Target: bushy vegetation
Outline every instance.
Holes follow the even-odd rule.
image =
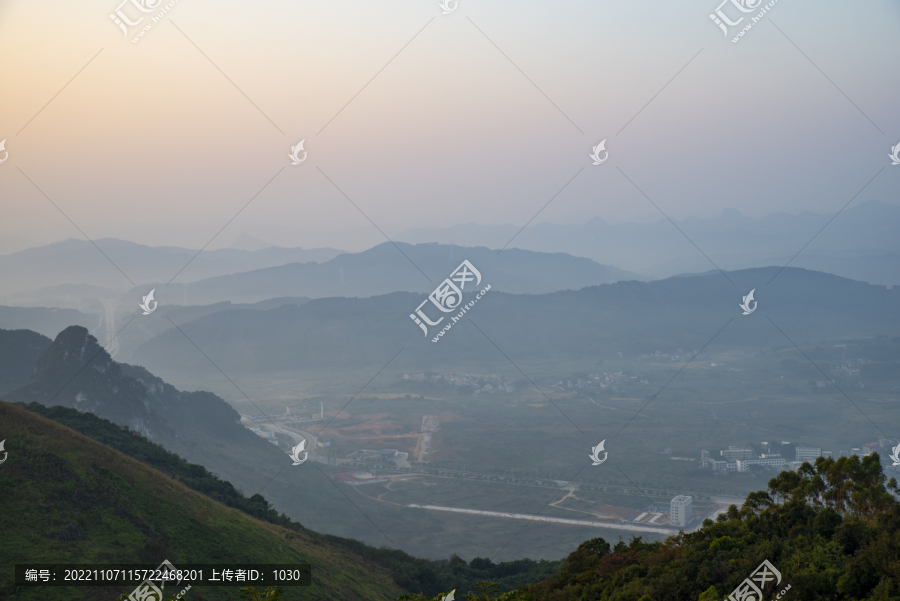
[[[538,582],[560,568],[564,561],[555,561],[523,559],[495,564],[488,558],[475,558],[468,562],[454,555],[448,560],[429,560],[414,558],[401,551],[387,548],[377,549],[355,540],[330,536],[323,537],[333,544],[341,546],[388,569],[396,583],[405,590],[419,593],[409,599],[427,599],[441,591],[457,590],[463,594],[476,591],[481,581],[490,581],[498,591],[511,591],[521,586]]]
[[[764,591],[768,600],[789,586],[782,599],[885,601],[900,599],[900,505],[893,494],[898,488],[894,477],[886,483],[877,453],[866,457],[818,458],[814,466],[805,462],[797,472],[783,472],[769,481],[767,490],[751,493],[741,508],[732,506],[714,522],[707,519],[700,530],[655,543],[645,543],[639,537],[612,547],[600,537],[585,542],[569,555],[563,567],[540,583],[503,594],[484,586],[482,592],[467,599],[502,599],[506,601],[682,601],[686,600],[717,601],[725,598],[766,559],[780,571],[782,578],[777,590],[771,585]],[[416,601],[430,601],[429,597],[417,595],[400,597]],[[432,599],[439,601],[448,593],[441,593]]]

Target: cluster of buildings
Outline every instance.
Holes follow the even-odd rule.
[[[383,461],[392,460],[399,465],[405,464],[408,468],[408,453],[393,449],[383,449],[379,450],[361,449],[346,456],[349,458],[354,458],[355,460],[366,461],[376,460]]]
[[[719,458],[712,457],[709,451],[701,449],[701,468],[710,468],[717,473],[740,472],[748,472],[754,466],[781,471],[798,469],[804,462],[814,463],[818,457],[836,457],[832,451],[824,451],[819,447],[796,445],[783,440],[780,444],[776,443],[764,442],[759,443],[762,452],[758,454],[754,448],[733,446],[719,452]],[[878,451],[890,453],[891,448],[898,443],[896,438],[883,437],[872,443],[865,443],[862,447],[839,451],[837,457],[864,456]]]
[[[854,359],[843,361],[832,368],[832,374],[836,377],[845,378],[860,377],[860,366],[871,361],[864,359]]]
[[[277,415],[268,415],[264,414],[250,417],[246,416],[242,416],[242,422],[256,423],[285,422],[295,422],[314,421],[324,419],[324,403],[320,403],[320,411],[316,412],[300,405],[289,405],[285,407],[285,413]]]
[[[264,414],[256,416],[241,415],[241,423],[252,432],[279,447],[279,442],[276,437],[276,433],[272,428],[277,428],[279,423],[286,427],[300,423],[324,420],[324,404],[320,402],[320,408],[319,412],[309,413],[305,406],[295,405],[285,407],[285,415],[268,415]],[[330,442],[323,445],[320,441],[319,446],[327,446]]]
[[[683,363],[693,358],[702,362],[707,356],[703,353],[697,354],[696,350],[692,352],[685,351],[684,349],[678,348],[676,352],[672,354],[662,353],[658,350],[651,354],[640,354],[639,359],[643,361],[664,362],[676,362]]]
[[[421,374],[404,374],[402,379],[412,381],[423,382],[460,387],[469,387],[474,389],[474,394],[477,395],[498,392],[515,392],[514,380],[496,374],[486,375],[479,375],[451,373],[447,375]]]
[[[274,445],[279,446],[279,443],[275,436],[275,432],[264,429],[260,425],[249,426],[250,430],[259,436],[267,440]]]
[[[752,465],[780,471],[786,468],[787,461],[781,452],[773,452],[768,443],[762,443],[765,451],[758,455],[753,449],[743,447],[731,446],[726,450],[719,450],[719,460],[710,456],[710,452],[706,450],[701,450],[701,468],[711,467],[713,471],[726,473],[731,471],[744,472],[749,472]]]
[[[290,405],[285,407],[285,415],[279,417],[279,420],[284,421],[310,421],[324,418],[324,403],[320,403],[320,412],[311,412],[306,406],[296,405]]]
[[[618,390],[623,384],[632,383],[639,378],[633,376],[628,376],[619,371],[611,374],[606,373],[598,374],[593,374],[585,378],[580,378],[574,380],[559,381],[555,386],[564,389],[593,390]],[[641,380],[640,384],[648,384],[647,380]]]

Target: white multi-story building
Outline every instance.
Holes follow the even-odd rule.
[[[795,448],[796,455],[795,456],[795,460],[800,462],[807,461],[813,463],[817,457],[821,457],[822,453],[821,448],[799,446]]]
[[[784,459],[780,457],[768,457],[759,459],[737,460],[736,463],[738,472],[746,472],[750,471],[750,465],[756,465],[779,469],[783,469],[786,463]]]
[[[722,461],[710,460],[708,464],[712,467],[713,471],[722,472],[737,471],[737,461]]]
[[[733,446],[730,446],[729,449],[720,451],[720,456],[724,457],[726,461],[734,461],[738,459],[749,459],[753,458],[755,454],[753,450],[745,448]]]
[[[673,498],[670,505],[670,518],[671,524],[683,528],[690,524],[692,520],[692,496],[679,495]]]

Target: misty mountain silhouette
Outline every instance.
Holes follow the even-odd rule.
[[[50,307],[28,307],[0,306],[0,329],[13,330],[25,329],[34,331],[49,337],[53,337],[66,327],[72,325],[80,325],[86,327],[97,327],[97,317],[76,310]]]
[[[183,286],[171,286],[172,299],[185,298],[190,304],[202,304],[230,300],[234,302],[253,302],[274,297],[299,296],[318,298],[329,296],[371,296],[399,291],[430,292],[464,260],[468,260],[484,273],[492,273],[492,285],[498,290],[514,293],[537,294],[638,278],[636,274],[563,253],[537,253],[513,248],[499,252],[482,247],[464,247],[455,245],[390,243],[386,242],[363,252],[343,254],[323,263],[295,263],[201,280]]]
[[[539,295],[514,295],[492,290],[438,343],[430,342],[440,327],[431,327],[428,338],[408,317],[427,295],[401,292],[368,298],[333,298],[313,300],[301,306],[285,306],[267,311],[226,311],[178,325],[224,371],[275,371],[382,365],[401,348],[407,349],[401,360],[404,369],[450,368],[463,364],[508,365],[508,361],[469,320],[515,361],[520,359],[604,357],[621,351],[640,353],[666,347],[698,350],[732,318],[736,319],[717,339],[717,343],[745,349],[791,344],[768,319],[779,325],[799,345],[831,338],[900,333],[900,291],[803,269],[787,268],[768,284],[781,268],[771,267],[727,273],[733,284],[718,272],[648,282],[628,281]],[[154,369],[180,371],[199,369],[206,360],[177,330],[171,329],[138,347],[133,359]],[[743,296],[755,287],[758,310],[751,316],[743,316],[739,305]],[[485,271],[482,285],[493,284],[493,274]]]
[[[35,332],[23,329],[15,330],[0,329],[0,394],[21,387],[27,383],[37,360],[52,342],[49,338]]]
[[[791,266],[817,270],[880,284],[900,284],[900,214],[900,206],[870,200],[848,208],[830,223],[834,214],[818,214],[807,211],[794,215],[783,213],[757,218],[742,216],[737,209],[726,209],[716,218],[689,217],[674,220],[681,232],[665,219],[661,218],[651,223],[631,223],[609,224],[597,216],[584,224],[571,225],[541,223],[525,228],[514,240],[515,247],[540,252],[563,252],[634,271],[649,279],[663,278],[681,273],[704,272],[712,266],[695,248],[692,241],[721,268],[729,270],[785,264],[811,240],[816,238],[793,262]],[[469,223],[441,229],[415,228],[401,232],[395,238],[409,243],[434,242],[500,248],[521,228],[512,224],[488,225]]]
[[[121,290],[131,286],[126,278],[117,268],[121,269],[134,282],[167,282],[190,261],[190,265],[178,276],[177,282],[187,282],[199,279],[295,262],[326,261],[344,252],[328,248],[312,249],[272,247],[253,251],[233,249],[205,250],[198,255],[197,250],[177,247],[153,247],[111,238],[95,240],[96,245],[108,256],[115,266],[88,241],[73,239],[25,250],[0,257],[0,270],[4,275],[3,302],[8,302],[12,294],[65,284],[80,285],[84,284]]]

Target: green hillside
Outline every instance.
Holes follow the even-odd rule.
[[[189,463],[182,458],[125,426],[121,426],[92,414],[61,406],[46,407],[38,403],[16,403],[16,405],[68,427],[75,431],[164,473],[191,488],[229,507],[237,509],[255,518],[295,531],[303,530],[303,526],[273,509],[262,495],[256,494],[248,499],[230,483],[211,473],[203,466]]]
[[[0,489],[3,493],[3,509],[0,513],[0,599],[48,601],[111,600],[131,588],[14,588],[12,568],[16,562],[71,563],[159,563],[166,558],[173,563],[246,562],[259,563],[308,563],[312,565],[313,586],[285,588],[285,599],[395,599],[402,592],[385,569],[307,530],[294,531],[257,520],[202,495],[162,473],[52,421],[0,401],[0,426],[9,456],[0,469]],[[238,598],[237,589],[192,587],[189,597],[196,601]]]

